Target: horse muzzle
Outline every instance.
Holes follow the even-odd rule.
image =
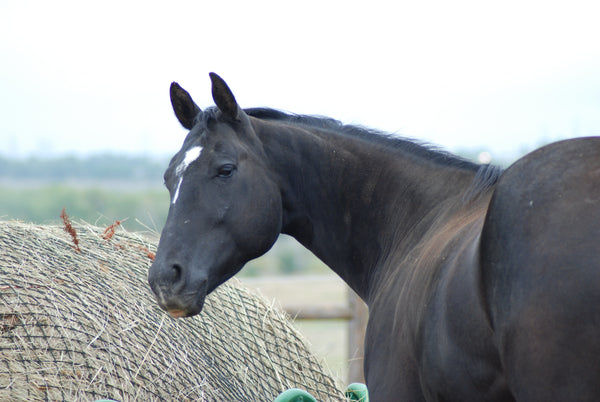
[[[166,293],[159,287],[155,294],[159,306],[174,318],[190,317],[199,314],[202,310],[206,294],[202,291],[191,293],[178,294]]]
[[[203,307],[205,298],[207,294],[207,280],[203,279],[189,280],[188,276],[183,276],[174,268],[175,274],[171,271],[164,272],[162,267],[153,265],[149,272],[148,281],[153,292],[160,307],[167,312],[174,318],[190,317],[200,313]]]

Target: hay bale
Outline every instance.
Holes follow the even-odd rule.
[[[81,251],[75,250],[70,236],[59,227],[29,225],[4,221],[0,226],[0,400],[87,400],[110,398],[122,401],[139,400],[272,400],[285,389],[295,387],[306,389],[319,400],[339,400],[344,398],[284,314],[236,283],[225,284],[208,297],[203,312],[194,318],[174,320],[159,309],[146,282],[147,271],[151,263],[148,253],[156,249],[155,241],[119,230],[109,241],[101,237],[103,230],[89,225],[76,225]]]

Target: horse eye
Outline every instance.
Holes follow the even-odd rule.
[[[235,166],[232,164],[227,164],[222,166],[221,166],[218,171],[218,176],[223,178],[227,178],[232,176],[232,175],[235,170]]]

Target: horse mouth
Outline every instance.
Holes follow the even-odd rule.
[[[159,304],[163,310],[165,310],[171,317],[176,319],[181,318],[185,318],[194,316],[198,314],[202,311],[203,305],[203,297],[200,302],[180,303],[171,303],[167,305],[160,303]]]
[[[171,317],[176,319],[179,318],[183,318],[188,316],[188,314],[186,310],[180,309],[169,309],[171,310],[167,310],[167,312]]]
[[[173,318],[182,318],[191,317],[198,314],[202,311],[204,304],[205,296],[203,292],[195,293],[191,293],[180,295],[167,295],[160,291],[156,293],[156,299],[159,306]]]

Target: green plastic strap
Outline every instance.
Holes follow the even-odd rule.
[[[345,392],[346,397],[351,401],[362,402],[369,402],[368,390],[365,384],[359,383],[351,383],[347,388]]]
[[[317,402],[316,399],[307,392],[301,389],[293,388],[294,389],[289,389],[280,394],[275,400],[275,402]]]

